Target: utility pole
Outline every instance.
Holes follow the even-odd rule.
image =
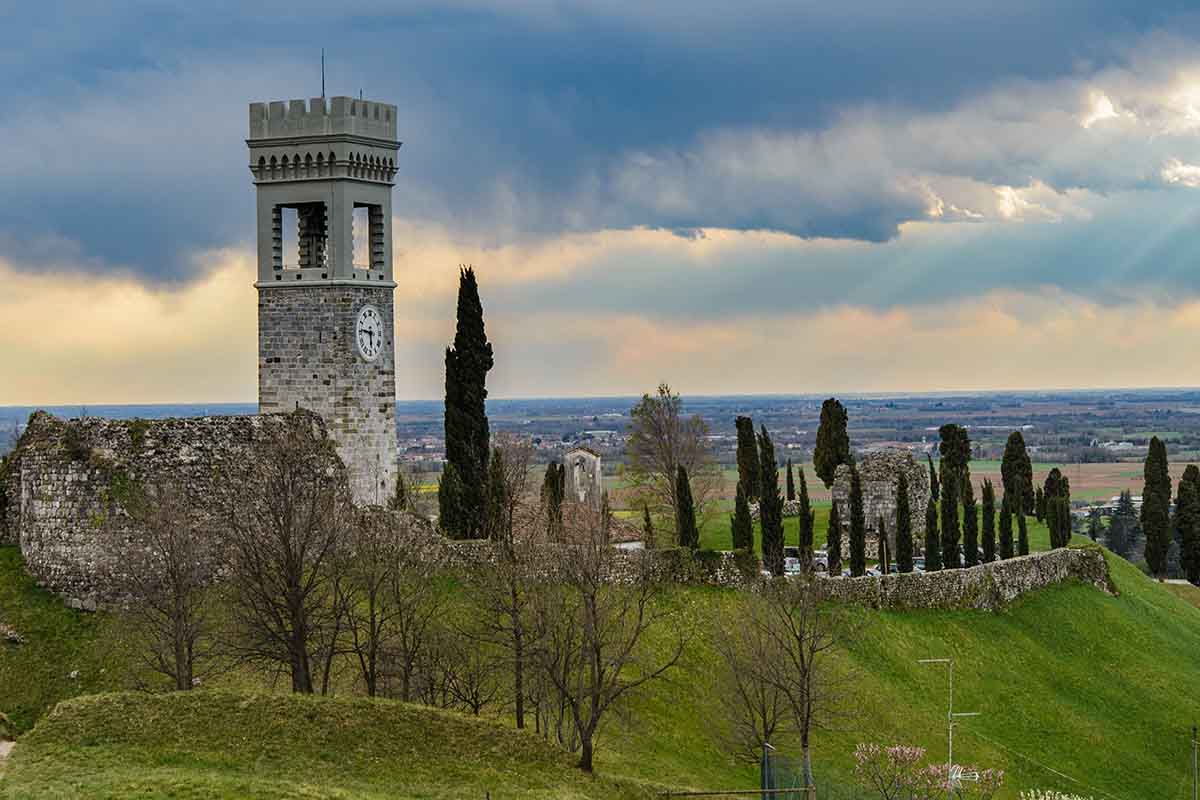
[[[979,716],[979,712],[954,712],[954,685],[953,676],[954,660],[947,658],[936,658],[934,659],[922,659],[917,662],[923,664],[945,664],[948,668],[948,674],[949,692],[947,718],[948,728],[948,752],[946,777],[948,797],[953,797],[954,782],[953,747],[953,734],[956,717],[968,717]]]

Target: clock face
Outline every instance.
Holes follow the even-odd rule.
[[[382,351],[384,343],[384,322],[382,316],[376,308],[370,305],[365,305],[359,312],[355,328],[355,336],[357,347],[363,358],[369,361],[375,360]]]

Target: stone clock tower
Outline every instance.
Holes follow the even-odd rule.
[[[385,503],[393,491],[396,472],[393,294],[391,223],[391,191],[398,148],[396,106],[344,97],[250,104],[248,145],[257,198],[259,325],[259,413],[288,412],[299,406],[322,415],[348,469],[355,498],[360,503]]]

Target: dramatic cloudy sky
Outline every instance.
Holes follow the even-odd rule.
[[[792,2],[675,0],[364,2],[332,14],[330,3],[62,3],[49,1],[6,9],[0,37],[0,404],[254,400],[256,383],[252,192],[245,148],[246,103],[319,94],[318,49],[327,48],[329,94],[357,94],[398,104],[402,146],[394,195],[399,397],[439,396],[442,350],[451,334],[458,263],[476,264],[498,363],[490,381],[494,396],[635,394],[665,379],[685,393],[822,392],[1200,384],[1192,357],[1200,348],[1200,16],[1187,3],[1144,0]]]

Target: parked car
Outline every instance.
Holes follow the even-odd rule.
[[[786,557],[784,560],[784,574],[788,576],[797,575],[801,573],[802,569],[801,563],[798,557]]]

